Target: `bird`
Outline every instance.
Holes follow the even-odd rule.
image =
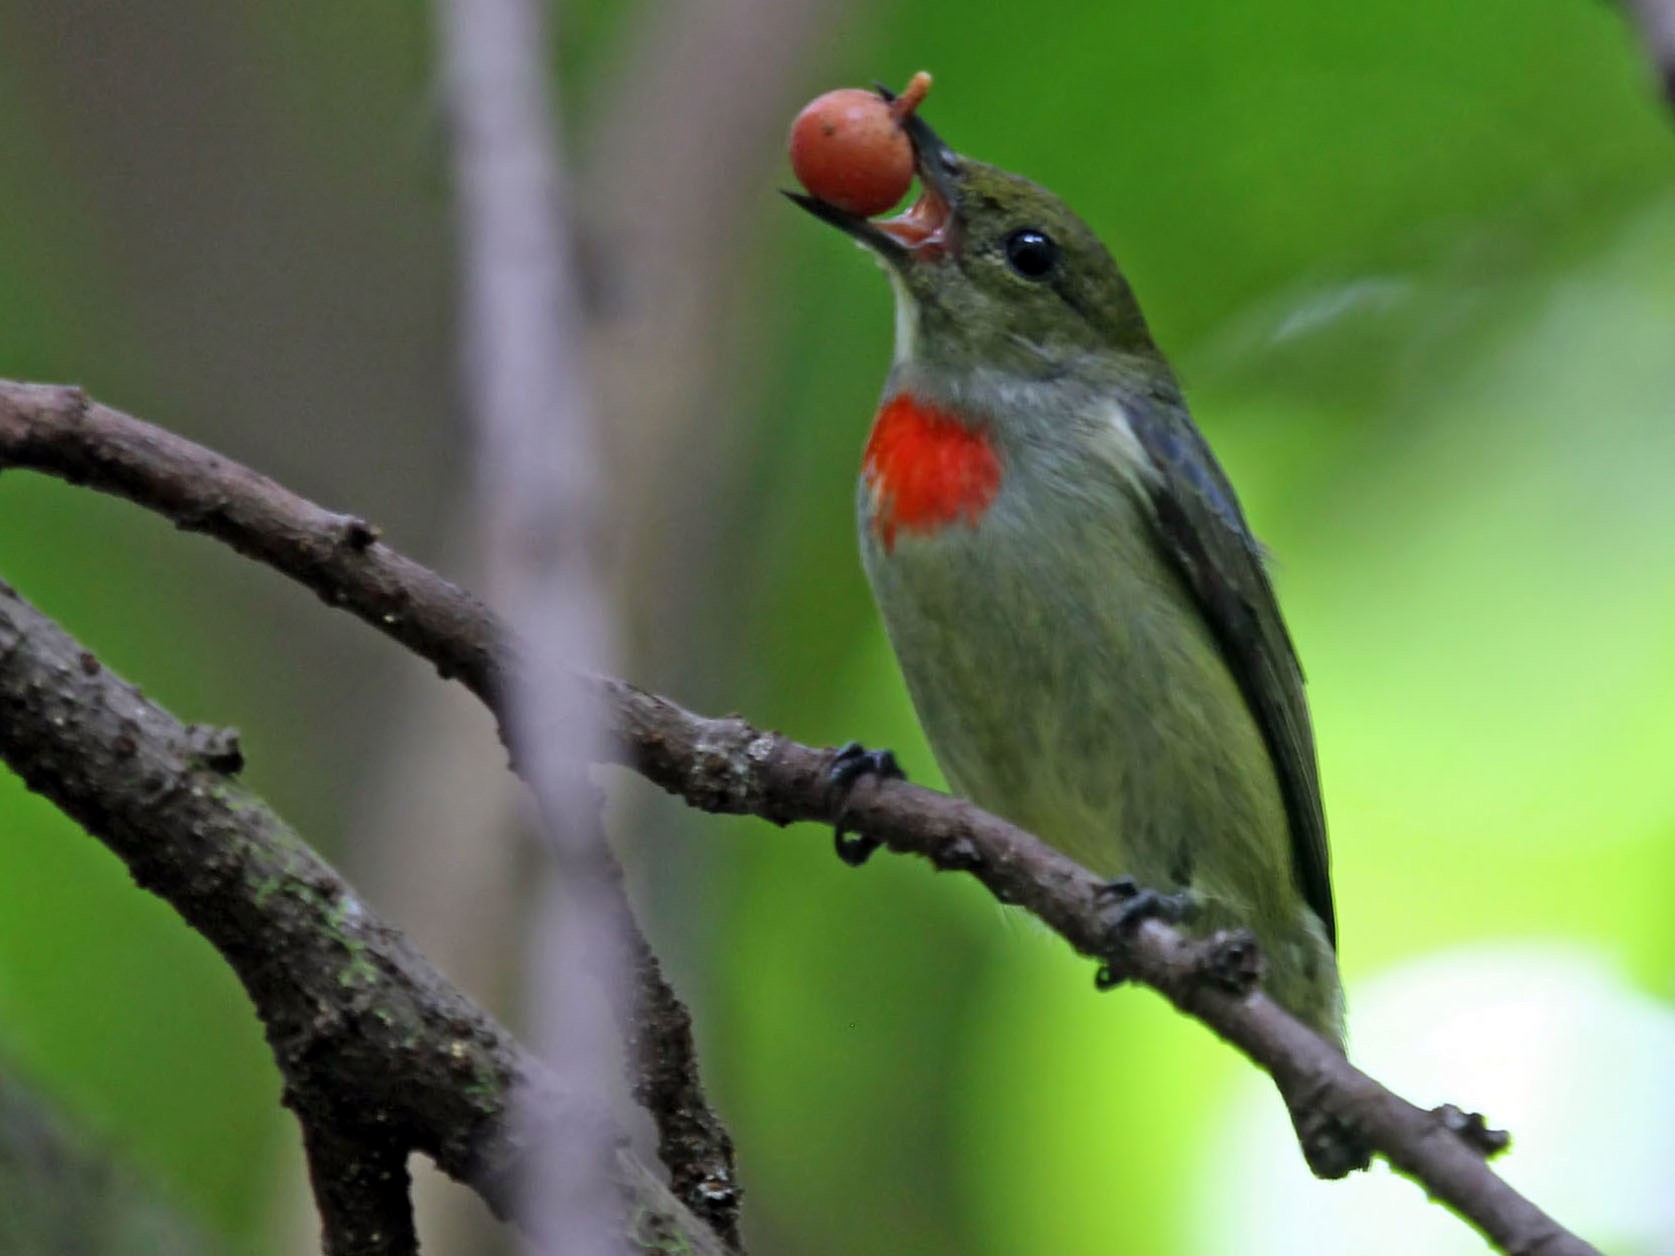
[[[1341,1051],[1346,1040],[1335,914],[1317,756],[1300,665],[1258,543],[1231,484],[1191,417],[1178,378],[1155,341],[1127,278],[1096,234],[1060,199],[1031,180],[954,152],[916,112],[898,119],[912,143],[919,197],[894,218],[866,218],[813,195],[786,192],[798,205],[872,251],[888,277],[895,301],[895,349],[862,458],[856,499],[861,561],[916,712],[942,773],[956,793],[1027,830],[1113,883],[1156,891],[1150,902],[1184,903],[1190,931],[1249,930],[1262,948],[1266,993]],[[897,774],[893,755],[849,744],[834,761],[833,784],[848,788],[865,772]],[[839,854],[860,863],[873,845],[838,828]]]

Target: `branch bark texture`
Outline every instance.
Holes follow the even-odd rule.
[[[321,1219],[323,1256],[417,1256],[419,1249],[414,1220],[406,1149],[397,1140],[381,1139],[371,1143],[353,1131],[340,1130],[321,1120],[303,1120],[303,1140],[313,1194]]]
[[[975,875],[1000,901],[1030,910],[1080,952],[1158,991],[1269,1072],[1287,1098],[1350,1132],[1474,1226],[1500,1250],[1525,1256],[1575,1256],[1596,1251],[1514,1190],[1486,1164],[1480,1126],[1451,1109],[1424,1110],[1389,1092],[1260,993],[1248,942],[1234,935],[1196,941],[1155,920],[1114,930],[1100,879],[1027,833],[969,804],[901,781],[859,784],[846,803],[848,823],[894,850],[922,856],[938,869]],[[63,389],[0,385],[0,465],[26,465],[116,492],[255,555],[420,652],[493,703],[500,668],[516,666],[500,625],[464,592],[372,542],[342,554],[345,521],[189,443]],[[804,820],[829,824],[836,818],[824,786],[830,751],[805,746],[736,718],[706,719],[618,680],[582,677],[608,713],[611,757],[701,810],[758,815],[779,825]],[[277,516],[279,540],[249,535],[252,528]],[[213,474],[214,482],[182,486],[192,468]],[[206,515],[200,501],[206,493],[219,507]],[[384,617],[396,603],[402,614],[392,623]],[[175,513],[182,495],[190,499],[185,514]]]
[[[434,665],[443,679],[457,679],[495,713],[503,742],[512,745],[503,699],[509,676],[520,667],[506,626],[472,595],[379,541],[379,528],[359,516],[326,510],[270,479],[194,442],[87,399],[80,389],[0,381],[0,468],[24,467],[128,500],[169,519],[182,530],[202,533],[312,589],[327,605],[345,609]],[[705,1099],[690,1031],[690,1017],[658,972],[637,962],[637,976],[643,980],[632,1038],[636,1088],[658,1125],[661,1157],[686,1206],[711,1221],[723,1236],[735,1235],[741,1198],[730,1136]],[[650,954],[637,929],[629,939],[632,952]],[[654,1046],[679,1054],[651,1062]]]
[[[515,1189],[543,1129],[583,1118],[582,1111],[495,1021],[440,976],[281,820],[235,779],[243,761],[234,732],[182,723],[123,681],[8,587],[0,584],[0,758],[119,856],[140,886],[164,898],[225,957],[254,1002],[285,1084],[284,1099],[303,1127],[312,1177],[325,1188],[321,1201],[326,1249],[335,1256],[415,1252],[406,1188],[406,1155],[421,1150],[452,1176],[473,1187],[500,1216],[517,1216]],[[693,1250],[717,1256],[724,1248],[625,1151],[617,1157],[613,1192],[636,1227],[679,1236]]]

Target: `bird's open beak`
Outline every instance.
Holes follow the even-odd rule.
[[[810,213],[872,248],[885,261],[896,266],[914,258],[928,260],[949,247],[957,200],[960,159],[916,112],[908,118],[904,126],[914,149],[916,171],[920,180],[921,194],[907,210],[890,218],[874,220],[856,216],[817,198],[800,193],[786,192],[787,197]],[[893,97],[885,88],[878,89],[887,101]]]

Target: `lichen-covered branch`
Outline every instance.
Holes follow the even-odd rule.
[[[510,742],[502,699],[510,649],[502,623],[471,595],[380,542],[378,529],[362,517],[328,511],[260,474],[195,443],[86,398],[79,389],[0,381],[0,467],[25,467],[128,499],[171,520],[180,529],[203,533],[311,588],[326,604],[348,610],[434,665],[441,677],[457,679],[496,713],[503,741]],[[637,963],[635,975],[648,983],[639,990],[638,1025],[629,1035],[641,1048],[630,1053],[634,1085],[659,1126],[661,1156],[686,1205],[713,1222],[723,1236],[735,1236],[740,1198],[731,1139],[705,1098],[691,1041],[689,1014],[660,975]],[[649,955],[649,947],[630,917],[630,948]],[[654,1061],[652,1047],[681,1054]]]
[[[543,1069],[482,1010],[451,986],[328,865],[236,778],[243,762],[234,733],[181,723],[124,681],[8,587],[0,584],[0,759],[119,855],[139,885],[165,899],[227,959],[252,999],[285,1083],[285,1101],[303,1125],[314,1177],[329,1176],[333,1191],[322,1203],[329,1242],[336,1235],[343,1251],[399,1253],[414,1250],[406,1206],[405,1157],[417,1150],[475,1190],[502,1216],[513,1213],[515,1184],[537,1134],[512,1122],[513,1111],[537,1112],[544,1124],[573,1120],[577,1107],[556,1091]],[[693,1251],[720,1254],[724,1248],[625,1151],[617,1162],[624,1209],[640,1228],[679,1234]]]
[[[1113,930],[1100,879],[1023,831],[964,802],[903,782],[862,783],[848,799],[849,822],[894,850],[923,856],[939,869],[968,871],[1003,901],[1027,908],[1079,951],[1159,991],[1270,1073],[1294,1111],[1314,1112],[1324,1127],[1347,1133],[1409,1176],[1507,1252],[1528,1256],[1578,1256],[1595,1250],[1509,1186],[1484,1161],[1498,1141],[1451,1106],[1426,1112],[1379,1085],[1253,987],[1254,951],[1237,936],[1195,941],[1152,919],[1131,930]],[[0,465],[25,465],[122,495],[256,556],[429,658],[494,704],[499,669],[517,666],[498,622],[470,596],[375,541],[349,548],[340,539],[356,525],[186,441],[61,389],[0,384]],[[608,716],[612,757],[703,811],[755,814],[778,824],[835,820],[823,779],[830,755],[734,718],[707,719],[616,679],[590,678]]]

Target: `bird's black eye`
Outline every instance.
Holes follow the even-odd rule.
[[[1059,258],[1059,248],[1049,236],[1036,228],[1020,228],[1007,237],[1004,247],[1009,264],[1020,275],[1027,279],[1038,280],[1047,276],[1055,267]]]

